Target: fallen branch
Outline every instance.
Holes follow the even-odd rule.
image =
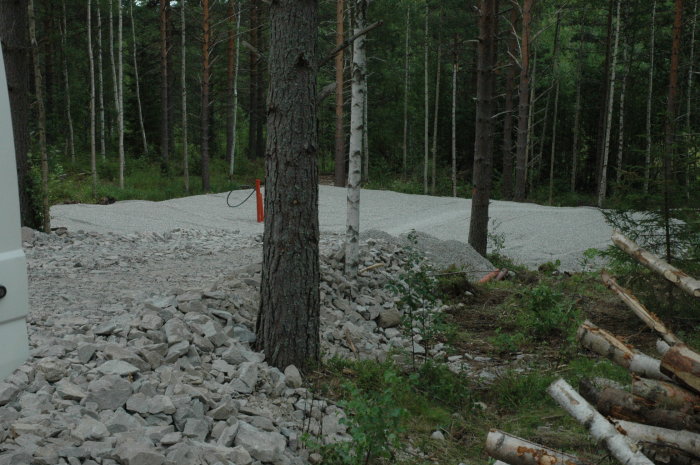
[[[652,403],[643,398],[622,390],[610,387],[599,388],[588,380],[582,380],[579,393],[603,415],[619,419],[633,421],[651,425],[674,429],[683,429],[695,432],[700,432],[700,420],[694,416],[678,411],[659,408]]]
[[[563,463],[569,465],[587,465],[591,464],[572,455],[557,451],[535,443],[522,439],[499,430],[492,430],[487,434],[486,445],[486,451],[491,457],[505,462],[511,465],[546,465],[559,463]]]
[[[690,295],[696,297],[700,297],[700,281],[688,275],[681,270],[673,266],[654,254],[643,249],[633,241],[623,235],[616,230],[611,237],[616,246],[634,258],[641,264],[661,275],[669,281],[673,283]]]
[[[385,266],[385,263],[377,263],[362,269],[358,271],[358,274],[361,274],[366,272],[369,271],[380,268]]]
[[[681,431],[648,425],[622,420],[613,421],[620,432],[636,442],[643,442],[647,443],[673,447],[700,457],[700,435],[689,431]]]
[[[623,343],[608,332],[596,326],[589,321],[585,321],[579,328],[577,332],[577,337],[582,346],[609,359],[632,372],[648,378],[663,380],[669,380],[668,377],[661,373],[659,360],[646,355],[631,348]]]
[[[321,60],[318,67],[323,66],[329,62],[341,51],[348,47],[356,40],[360,37],[381,26],[384,24],[384,21],[379,21],[374,23],[359,31],[345,41],[330,52],[326,57]]]
[[[653,403],[657,406],[664,409],[675,410],[686,412],[692,412],[700,408],[700,396],[681,387],[674,384],[662,381],[642,378],[635,378],[632,382],[632,393]]]
[[[627,290],[618,285],[614,278],[604,271],[602,273],[602,279],[606,286],[617,294],[626,305],[650,328],[656,332],[670,345],[682,343],[665,325],[657,316],[647,310],[645,306],[633,295]]]
[[[673,447],[655,444],[640,442],[639,445],[643,453],[650,458],[658,465],[699,465],[700,461],[693,455]]]
[[[661,371],[680,383],[696,392],[700,393],[700,355],[683,344],[679,344],[673,346],[666,352],[661,360]]]
[[[564,380],[560,379],[551,384],[547,390],[551,397],[565,410],[582,424],[586,426],[593,437],[604,445],[607,450],[623,465],[654,465],[643,453],[632,449],[623,436],[617,430]]]

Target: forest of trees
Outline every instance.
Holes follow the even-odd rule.
[[[642,201],[664,194],[690,200],[697,178],[697,134],[698,123],[695,54],[697,0],[617,0],[569,1],[529,0],[496,2],[489,34],[494,37],[485,61],[479,59],[479,47],[484,41],[478,2],[398,0],[373,0],[362,17],[365,33],[356,38],[357,1],[319,2],[318,86],[318,163],[321,174],[333,175],[335,184],[343,187],[356,169],[363,185],[390,187],[416,193],[468,196],[481,191],[476,178],[489,177],[487,197],[551,203],[609,205],[609,199],[632,198]],[[269,74],[269,4],[260,0],[201,1],[45,0],[35,2],[31,19],[23,1],[0,1],[0,28],[12,100],[27,98],[32,113],[21,115],[30,133],[15,136],[19,151],[30,154],[17,163],[27,183],[38,183],[44,151],[46,176],[90,172],[83,182],[92,183],[96,201],[98,183],[109,182],[124,188],[125,174],[135,162],[159,165],[162,177],[182,179],[183,193],[209,191],[211,173],[235,175],[244,160],[246,167],[264,158]],[[363,137],[349,148],[353,45],[346,43],[349,38],[366,49],[362,116]],[[479,76],[485,65],[492,71],[493,80],[479,96]],[[360,152],[361,165],[346,167],[351,149]],[[23,209],[24,223],[37,225],[41,215],[32,215]],[[42,189],[26,185],[24,204]],[[477,114],[477,106],[487,98],[489,116]],[[488,133],[480,143],[477,137],[480,124]],[[483,170],[480,154],[491,157]],[[30,28],[36,45],[30,55]]]

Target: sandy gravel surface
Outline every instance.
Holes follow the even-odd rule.
[[[261,234],[264,227],[256,222],[254,198],[236,209],[228,208],[225,201],[227,192],[169,200],[164,202],[124,201],[109,205],[59,205],[52,207],[52,226],[65,226],[70,230],[125,233],[145,231],[164,233],[178,228],[207,230],[211,229],[239,231],[243,236]],[[553,207],[493,200],[490,210],[492,233],[505,239],[503,253],[532,268],[547,261],[560,260],[564,269],[578,269],[582,254],[587,248],[609,246],[611,230],[598,209],[589,207]],[[471,201],[467,199],[402,194],[389,191],[363,190],[361,199],[361,226],[363,230],[376,229],[395,235],[406,233],[413,229],[432,235],[439,239],[466,242],[467,238]],[[345,230],[346,189],[320,185],[319,200],[319,214],[322,233],[341,233]],[[249,190],[232,193],[231,202],[237,203],[247,197]]]

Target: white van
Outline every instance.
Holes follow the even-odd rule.
[[[26,322],[28,303],[26,264],[25,256],[21,246],[21,234],[19,200],[13,136],[7,84],[2,53],[0,49],[0,380],[12,373],[17,367],[24,363],[28,356],[28,342]]]

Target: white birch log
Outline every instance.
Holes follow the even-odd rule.
[[[660,380],[669,381],[670,379],[660,371],[660,360],[654,358],[637,351],[623,343],[608,332],[603,329],[599,328],[589,321],[585,321],[579,328],[577,332],[577,337],[582,346],[600,355],[604,356],[619,365],[627,369],[631,372],[649,378]]]
[[[676,344],[666,352],[661,360],[661,368],[662,372],[671,376],[676,381],[700,394],[700,354],[690,349],[684,344]]]
[[[654,254],[644,249],[628,238],[616,230],[612,236],[612,240],[617,247],[651,270],[663,276],[664,278],[673,283],[690,295],[696,297],[700,297],[700,281],[688,275],[681,270],[673,266]]]
[[[605,285],[611,290],[616,293],[625,304],[651,329],[661,336],[669,345],[682,344],[682,341],[675,336],[656,315],[652,313],[630,292],[619,285],[614,278],[604,271],[602,273],[602,279]]]
[[[498,460],[503,461],[511,465],[553,465],[559,463],[563,463],[569,465],[585,465],[589,463],[571,455],[522,439],[499,430],[492,430],[487,434],[486,445],[486,452],[492,457]]]
[[[616,420],[614,423],[619,431],[635,442],[641,442],[674,447],[694,455],[700,458],[700,434],[687,431],[682,431],[653,426],[622,420]]]
[[[700,396],[675,384],[662,381],[643,378],[635,378],[632,382],[632,394],[643,398],[651,402],[655,405],[663,409],[692,412],[700,408]]]
[[[601,442],[610,453],[623,465],[654,465],[647,457],[628,443],[623,435],[617,431],[615,427],[599,413],[564,380],[560,378],[551,384],[547,390],[550,395],[558,404],[583,425],[587,427],[590,433],[597,441]]]
[[[658,353],[663,356],[670,349],[670,345],[665,342],[664,340],[660,339],[656,341],[656,348]]]

